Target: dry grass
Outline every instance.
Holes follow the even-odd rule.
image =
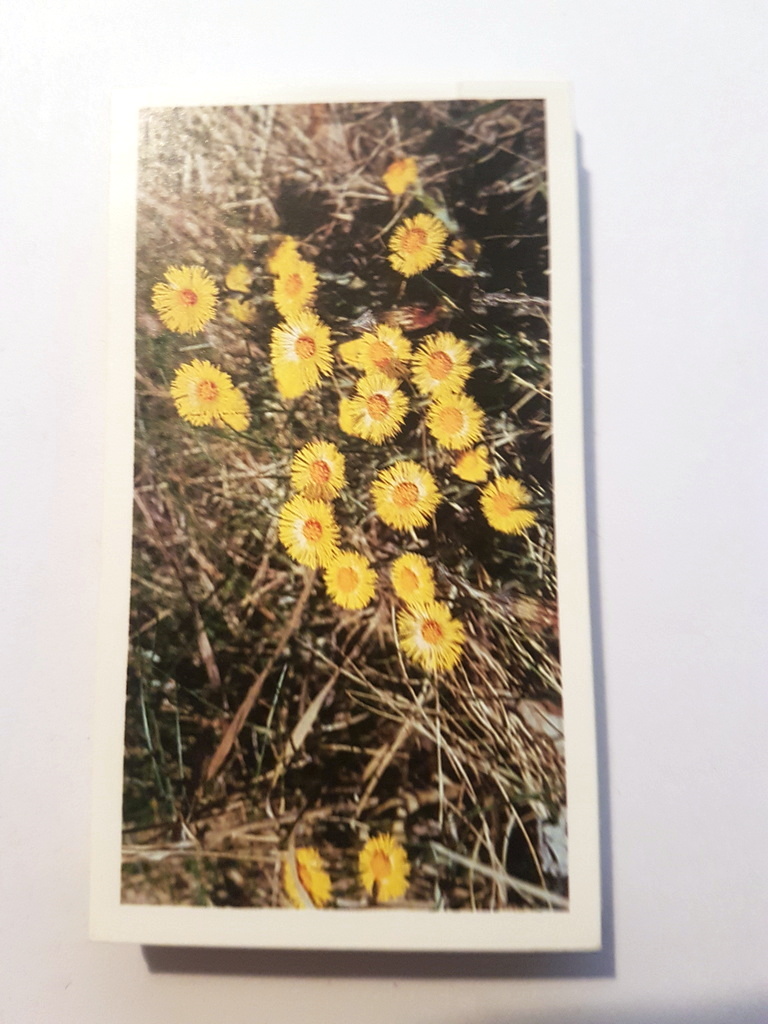
[[[137,286],[136,502],[124,796],[124,901],[262,906],[285,905],[280,868],[289,844],[317,846],[332,873],[336,906],[367,906],[356,876],[357,851],[367,835],[390,830],[405,844],[413,868],[405,905],[424,908],[561,907],[568,890],[563,849],[554,857],[565,801],[562,743],[557,738],[560,698],[551,478],[546,189],[542,103],[525,101],[145,111],[140,162]],[[449,474],[454,457],[435,448],[414,412],[393,444],[378,448],[339,432],[337,398],[350,392],[355,376],[339,363],[330,384],[289,403],[279,399],[269,364],[269,332],[276,322],[266,252],[281,233],[294,235],[322,278],[316,309],[339,341],[354,337],[360,317],[418,303],[441,308],[440,324],[473,345],[473,374],[468,388],[487,413],[485,438],[498,470],[522,479],[534,496],[538,523],[521,537],[491,531],[478,508],[477,488]],[[395,601],[383,573],[375,602],[360,612],[343,611],[329,601],[319,577],[295,565],[277,540],[276,513],[288,496],[292,451],[315,436],[334,441],[347,454],[349,484],[335,505],[347,542],[382,567],[406,547],[435,559],[439,594],[465,626],[467,639],[459,668],[434,678],[404,660],[393,628]],[[417,157],[429,202],[484,248],[475,272],[463,278],[438,269],[405,282],[386,263],[386,239],[398,220],[423,208],[408,196],[392,199],[380,180],[384,168],[402,153]],[[229,266],[240,261],[253,269],[258,321],[248,328],[221,312],[200,336],[173,335],[156,319],[150,292],[169,264],[203,264],[221,285]],[[178,417],[167,392],[175,368],[195,355],[220,365],[247,394],[253,422],[245,433],[190,426]],[[377,469],[396,456],[417,458],[436,475],[445,498],[431,526],[404,539],[376,518],[367,492]]]

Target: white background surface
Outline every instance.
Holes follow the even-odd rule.
[[[31,0],[4,6],[0,42],[0,168],[2,455],[0,464],[2,624],[0,1020],[5,1024],[204,1022],[528,1022],[532,1024],[712,1024],[768,1021],[766,587],[767,311],[768,17],[763,0],[603,2],[360,2],[292,3]],[[179,952],[90,944],[86,937],[90,701],[94,675],[106,313],[108,105],[112,87],[270,81],[435,80],[571,79],[581,143],[591,516],[594,550],[608,916],[605,953],[491,958]]]

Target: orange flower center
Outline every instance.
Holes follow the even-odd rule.
[[[200,402],[207,403],[213,403],[219,398],[219,386],[215,381],[208,379],[204,379],[197,382],[196,392],[197,398]]]
[[[317,346],[315,340],[310,336],[306,335],[302,335],[295,341],[295,350],[297,355],[302,359],[308,359],[315,355]]]
[[[427,369],[433,379],[440,380],[445,379],[453,368],[453,361],[449,355],[443,351],[438,351],[430,354],[427,363]]]
[[[502,515],[508,515],[516,510],[520,507],[509,494],[503,493],[497,493],[493,501],[494,508],[497,514]]]
[[[439,417],[439,425],[447,434],[455,434],[460,432],[464,427],[464,415],[460,409],[454,406],[450,406],[441,410]]]
[[[367,398],[366,402],[366,406],[369,416],[375,421],[382,421],[388,414],[390,410],[390,405],[389,401],[385,395],[381,393],[376,393]]]
[[[302,528],[305,539],[310,542],[318,542],[321,538],[323,534],[323,528],[321,522],[316,519],[310,518],[305,521]]]
[[[394,504],[401,508],[405,508],[413,506],[417,501],[419,497],[419,490],[416,484],[411,481],[401,481],[393,488],[391,497]]]
[[[386,853],[378,849],[371,858],[370,866],[372,874],[377,881],[381,881],[387,878],[391,874],[392,866],[390,859]]]
[[[340,590],[348,593],[352,591],[357,587],[359,580],[358,575],[355,569],[346,565],[338,571],[337,578],[337,583]]]
[[[198,295],[194,290],[188,289],[184,289],[179,292],[179,296],[182,303],[188,306],[194,306],[198,301]]]
[[[322,460],[318,460],[313,462],[310,468],[310,477],[313,482],[317,484],[323,484],[327,483],[331,475],[331,469],[328,463]]]
[[[439,643],[443,637],[443,629],[439,623],[433,619],[428,619],[423,623],[421,631],[422,637],[428,644],[433,645]]]
[[[290,274],[285,278],[284,285],[284,290],[289,297],[294,298],[301,292],[302,286],[302,280],[300,275],[294,272]]]
[[[423,228],[414,227],[406,231],[401,240],[400,246],[403,252],[407,254],[413,254],[418,252],[426,245],[428,238],[427,233]]]
[[[390,363],[394,353],[389,345],[382,341],[378,340],[370,346],[369,353],[372,361],[379,369],[383,368]]]
[[[419,583],[419,576],[411,569],[407,568],[402,571],[401,580],[401,584],[404,590],[412,592],[418,589]]]

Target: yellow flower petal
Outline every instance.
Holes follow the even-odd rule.
[[[410,156],[390,164],[382,176],[384,183],[392,195],[402,195],[410,185],[414,184],[418,179],[418,171],[416,161]]]
[[[251,273],[245,264],[239,263],[230,268],[225,277],[225,285],[228,290],[238,292],[247,293],[251,286],[253,278]]]
[[[318,908],[326,906],[330,902],[332,895],[332,886],[330,878],[324,867],[322,859],[317,849],[313,847],[306,847],[295,850],[295,872],[301,887],[307,895],[303,897],[295,878],[292,866],[287,858],[284,863],[283,878],[285,891],[292,904],[300,910],[306,907],[306,897]]]
[[[241,323],[248,325],[255,323],[257,319],[257,312],[253,303],[236,298],[230,298],[227,302],[227,311],[232,317]]]
[[[476,449],[466,452],[459,457],[452,471],[457,476],[464,481],[478,483],[486,480],[491,469],[488,457],[488,449],[486,445],[480,445]]]

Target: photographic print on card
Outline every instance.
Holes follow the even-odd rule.
[[[563,605],[553,466],[553,339],[552,179],[548,148],[548,100],[534,95],[516,98],[140,106],[135,118],[135,265],[133,470],[127,665],[122,674],[120,908],[280,911],[288,929],[340,919],[371,929],[395,910],[426,919],[505,918],[514,935],[514,918],[568,919],[572,897],[570,821],[584,808],[573,807],[568,758],[583,759],[585,750],[569,744],[560,624]],[[591,682],[585,680],[578,710],[591,721]],[[581,529],[584,513],[577,492],[567,506]],[[580,381],[556,381],[577,405]],[[255,927],[253,944],[271,944]]]

